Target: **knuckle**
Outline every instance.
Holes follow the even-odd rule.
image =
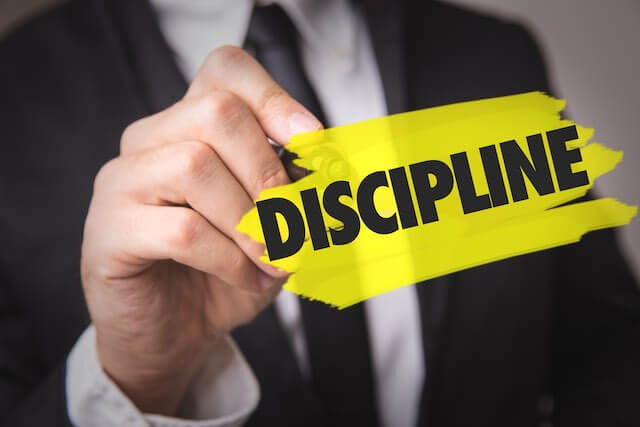
[[[177,217],[174,222],[167,230],[167,244],[171,247],[181,249],[186,249],[192,246],[197,237],[200,220],[199,214],[192,210],[188,209],[184,209]]]
[[[96,175],[94,182],[94,192],[98,192],[109,185],[117,175],[118,163],[118,157],[110,160],[102,166]]]
[[[95,260],[90,261],[83,258],[81,262],[81,279],[85,290],[93,285],[97,283],[101,283],[110,279],[113,275],[113,270],[110,266],[100,262],[95,262]]]
[[[288,183],[288,177],[284,168],[280,160],[276,158],[262,169],[261,173],[254,179],[256,192],[258,192],[264,189]]]
[[[240,101],[235,95],[230,92],[221,90],[216,90],[203,97],[202,104],[203,114],[203,118],[206,123],[210,123],[211,118],[225,118],[236,113],[240,106]]]
[[[289,99],[289,95],[281,88],[276,86],[265,90],[258,100],[258,109],[266,113],[273,112],[273,114],[276,114],[284,103]]]
[[[242,251],[238,250],[228,252],[218,267],[224,277],[235,277],[239,276],[242,271],[247,267],[248,260]]]
[[[212,51],[207,58],[206,63],[214,66],[231,62],[240,62],[246,60],[249,55],[246,51],[239,47],[235,46],[227,45],[219,47]]]
[[[198,142],[187,142],[182,144],[175,157],[174,162],[176,166],[178,175],[184,177],[197,177],[203,174],[212,163],[214,159],[214,154],[212,149],[204,143]]]
[[[142,119],[130,124],[126,127],[121,136],[120,141],[120,153],[126,153],[132,150],[137,140],[138,129],[141,125]]]

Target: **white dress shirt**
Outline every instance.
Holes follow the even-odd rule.
[[[67,387],[69,414],[77,427],[129,425],[142,426],[194,426],[227,427],[242,425],[256,406],[259,398],[259,389],[251,370],[230,338],[220,342],[219,348],[191,388],[180,415],[188,419],[180,419],[140,413],[135,407],[101,371],[95,348],[95,331],[90,327],[76,344],[67,362]],[[367,28],[361,13],[348,0],[277,0],[297,27],[304,68],[321,104],[329,127],[387,115],[382,85]],[[419,309],[414,286],[398,289],[364,302],[369,330],[379,413],[383,427],[412,427],[416,424],[425,372]],[[225,45],[243,46],[253,5],[253,0],[150,0],[158,15],[160,27],[175,55],[178,64],[188,81],[192,80],[203,61],[212,49]],[[277,311],[304,376],[309,374],[308,360],[298,297],[284,290],[276,299]]]

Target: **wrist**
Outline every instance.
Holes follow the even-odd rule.
[[[190,385],[210,354],[213,343],[203,343],[193,348],[186,348],[177,346],[170,346],[165,354],[147,354],[143,351],[136,351],[133,345],[125,346],[124,350],[108,344],[97,333],[96,342],[97,352],[100,363],[104,372],[135,405],[140,412],[170,416],[175,416],[187,390]]]

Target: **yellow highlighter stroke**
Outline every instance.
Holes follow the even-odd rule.
[[[503,142],[514,141],[531,159],[532,141],[544,148],[553,182],[552,191],[541,191],[523,174],[527,198],[517,201],[516,190],[502,158],[498,163],[508,200],[498,204],[492,192],[490,208],[464,213],[459,181],[446,197],[436,200],[437,220],[426,222],[421,217],[415,182],[408,186],[418,225],[405,228],[400,224],[398,202],[390,185],[378,187],[372,197],[376,211],[383,217],[396,217],[398,230],[385,234],[374,232],[363,223],[356,238],[350,243],[315,249],[309,236],[309,224],[305,221],[305,240],[300,249],[293,255],[271,261],[265,252],[263,261],[292,273],[283,288],[302,296],[342,308],[395,289],[468,268],[528,253],[577,242],[587,232],[628,224],[637,213],[637,208],[609,198],[569,203],[585,195],[597,178],[613,170],[624,155],[590,140],[594,131],[560,117],[566,103],[537,91],[522,94],[454,104],[394,115],[295,136],[286,148],[298,155],[297,164],[315,172],[289,185],[265,189],[257,201],[279,198],[287,199],[304,213],[301,191],[315,189],[321,200],[324,190],[334,181],[347,181],[355,197],[340,197],[341,203],[356,208],[355,193],[364,178],[377,171],[383,171],[388,179],[390,169],[402,168],[411,176],[408,165],[435,159],[452,168],[452,154],[462,153],[478,195],[491,193],[480,150],[494,145],[498,154]],[[567,141],[566,149],[579,149],[582,160],[571,165],[572,172],[585,171],[589,181],[583,185],[563,190],[551,158],[548,132],[573,126],[577,132],[577,138]],[[255,207],[242,218],[236,229],[259,242],[266,243],[258,211]],[[339,230],[342,225],[321,207],[327,230]],[[283,240],[287,238],[288,225],[282,216],[276,215]],[[433,176],[428,176],[430,185],[435,185]],[[533,135],[540,135],[539,140],[527,139]]]

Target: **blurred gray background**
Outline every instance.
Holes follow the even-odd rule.
[[[604,143],[612,148],[625,150],[625,159],[615,171],[599,180],[596,187],[601,195],[615,197],[630,204],[640,204],[640,140],[637,126],[640,122],[640,0],[447,0],[453,3],[525,23],[535,34],[546,55],[553,85],[558,95],[567,99],[570,117],[583,125],[596,129],[594,140]],[[61,0],[0,0],[0,37],[33,14]],[[640,276],[640,218],[636,217],[629,225],[619,230],[621,242],[637,276]]]

